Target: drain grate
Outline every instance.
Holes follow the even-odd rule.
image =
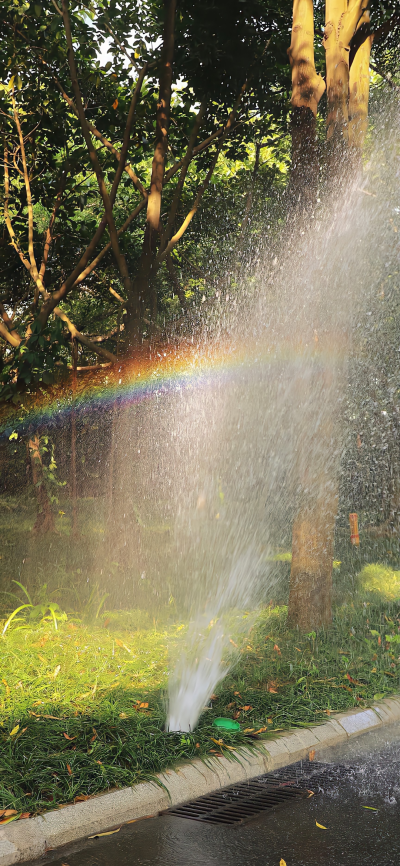
[[[308,797],[310,793],[308,787],[310,783],[314,790],[333,778],[337,781],[352,772],[353,768],[313,761],[304,760],[263,775],[251,781],[230,786],[181,805],[162,811],[161,815],[171,815],[198,821],[216,824],[238,824],[251,819],[265,810],[295,799]]]
[[[203,822],[232,825],[243,822],[257,816],[260,812],[298,798],[305,798],[309,796],[309,791],[292,785],[271,785],[255,780],[250,782],[242,783],[225,788],[176,807],[171,808],[161,813]]]

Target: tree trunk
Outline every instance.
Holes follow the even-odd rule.
[[[348,137],[348,109],[349,69],[348,54],[341,38],[341,23],[347,11],[347,0],[326,0],[326,19],[323,44],[325,48],[326,56],[327,110],[327,140],[331,142],[331,149],[335,152],[335,157],[341,154]]]
[[[369,34],[360,46],[357,51],[350,67],[349,86],[349,145],[352,149],[357,166],[361,167],[361,156],[368,124],[369,78],[369,69],[370,55],[373,39],[373,35]]]
[[[329,166],[332,179],[337,180],[335,170],[347,153],[347,147],[349,140],[349,62],[351,41],[356,31],[366,14],[363,9],[362,0],[326,0],[326,21],[323,42],[326,54],[327,112],[327,140],[330,144],[329,151]]]
[[[302,508],[294,520],[292,540],[292,565],[291,569],[288,620],[291,626],[307,632],[330,624],[332,615],[331,606],[334,530],[337,505],[337,496],[327,500],[322,498]]]
[[[28,442],[28,447],[32,474],[32,478],[38,505],[38,511],[33,530],[34,534],[43,534],[50,531],[53,532],[55,528],[54,519],[50,501],[45,484],[42,460],[40,453],[40,444],[39,437],[36,433]]]
[[[288,53],[292,71],[292,114],[291,119],[292,153],[289,196],[294,206],[302,210],[309,210],[315,203],[317,195],[319,170],[318,159],[318,148],[316,138],[316,118],[319,101],[325,89],[324,80],[316,73],[314,57],[314,19],[313,0],[293,0],[293,21],[290,47]]]

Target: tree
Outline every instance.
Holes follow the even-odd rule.
[[[298,446],[300,454],[298,464],[299,488],[297,510],[293,525],[291,577],[288,616],[292,625],[308,631],[330,623],[332,615],[331,600],[335,522],[338,502],[339,435],[334,415],[336,402],[332,398],[329,373],[320,374],[319,383],[306,381],[300,383],[303,405],[311,403],[310,387],[314,389],[314,399],[325,404],[324,427],[316,425],[312,418],[307,419],[313,431],[312,442],[306,435]],[[367,128],[370,52],[375,39],[378,45],[398,23],[396,18],[385,19],[373,34],[368,10],[360,0],[326,0],[323,44],[326,57],[326,120],[328,188],[343,191],[355,172],[361,169],[361,157]],[[312,3],[295,0],[293,10],[292,44],[289,53],[292,69],[292,155],[292,186],[295,191],[296,202],[307,203],[309,212],[315,207],[319,168],[316,159],[315,117],[323,86],[316,73],[314,59]],[[303,112],[302,124],[297,119],[299,110]],[[388,10],[382,9],[382,18]],[[308,160],[312,166],[311,175]]]
[[[115,345],[129,354],[156,330],[160,297],[156,285],[162,271],[175,291],[179,284],[173,255],[210,189],[219,159],[244,156],[246,143],[252,140],[255,117],[265,111],[264,129],[284,111],[286,87],[283,58],[282,30],[287,11],[284,5],[271,9],[261,0],[247,4],[245,13],[239,0],[228,5],[210,2],[197,9],[182,1],[177,15],[175,1],[119,4],[100,0],[89,8],[80,2],[63,3],[61,8],[49,0],[33,8],[24,0],[17,5],[10,1],[4,26],[7,47],[1,59],[3,100],[5,249],[14,251],[14,261],[6,260],[14,282],[13,291],[6,290],[0,334],[8,345],[5,376],[29,380],[28,358],[32,369],[38,369],[50,338],[53,316],[63,323],[59,362],[66,361],[73,341],[111,363],[116,361]],[[94,304],[84,304],[94,287],[101,297],[100,311],[110,330],[91,340],[85,322],[76,322],[71,311],[92,320]],[[102,66],[98,54],[107,39],[113,59]],[[181,306],[187,306],[183,289],[177,292]]]

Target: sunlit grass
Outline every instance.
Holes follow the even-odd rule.
[[[134,628],[131,623],[140,622],[140,612],[108,613],[88,625],[74,621],[45,622],[33,627],[27,622],[12,622],[1,641],[0,726],[0,807],[31,814],[112,788],[155,777],[156,773],[184,758],[200,756],[209,761],[224,753],[236,758],[235,747],[253,742],[249,737],[267,738],[277,730],[325,721],[334,711],[367,704],[399,689],[399,642],[397,605],[360,601],[337,610],[331,630],[301,635],[286,628],[286,608],[265,608],[252,626],[245,616],[226,661],[232,666],[193,734],[165,733],[165,692],[171,658],[182,651],[187,632],[182,622],[158,629],[156,623],[145,628]],[[222,742],[211,725],[217,715],[236,718],[242,727],[239,734],[224,734]]]

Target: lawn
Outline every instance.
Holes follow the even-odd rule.
[[[243,627],[231,646],[231,668],[192,735],[164,732],[166,685],[170,660],[185,642],[185,624],[176,623],[165,628],[132,626],[140,619],[139,612],[109,613],[90,623],[49,619],[35,626],[15,616],[1,639],[2,665],[0,691],[0,807],[12,811],[0,820],[14,820],[21,814],[33,814],[107,790],[154,777],[156,773],[184,758],[210,760],[224,753],[234,758],[237,747],[270,737],[272,732],[323,721],[334,711],[360,706],[399,690],[399,633],[398,606],[393,602],[360,600],[336,610],[332,629],[303,636],[286,629],[286,608],[264,608],[243,638]],[[241,733],[225,735],[222,742],[211,724],[215,716],[231,716],[241,723]]]

